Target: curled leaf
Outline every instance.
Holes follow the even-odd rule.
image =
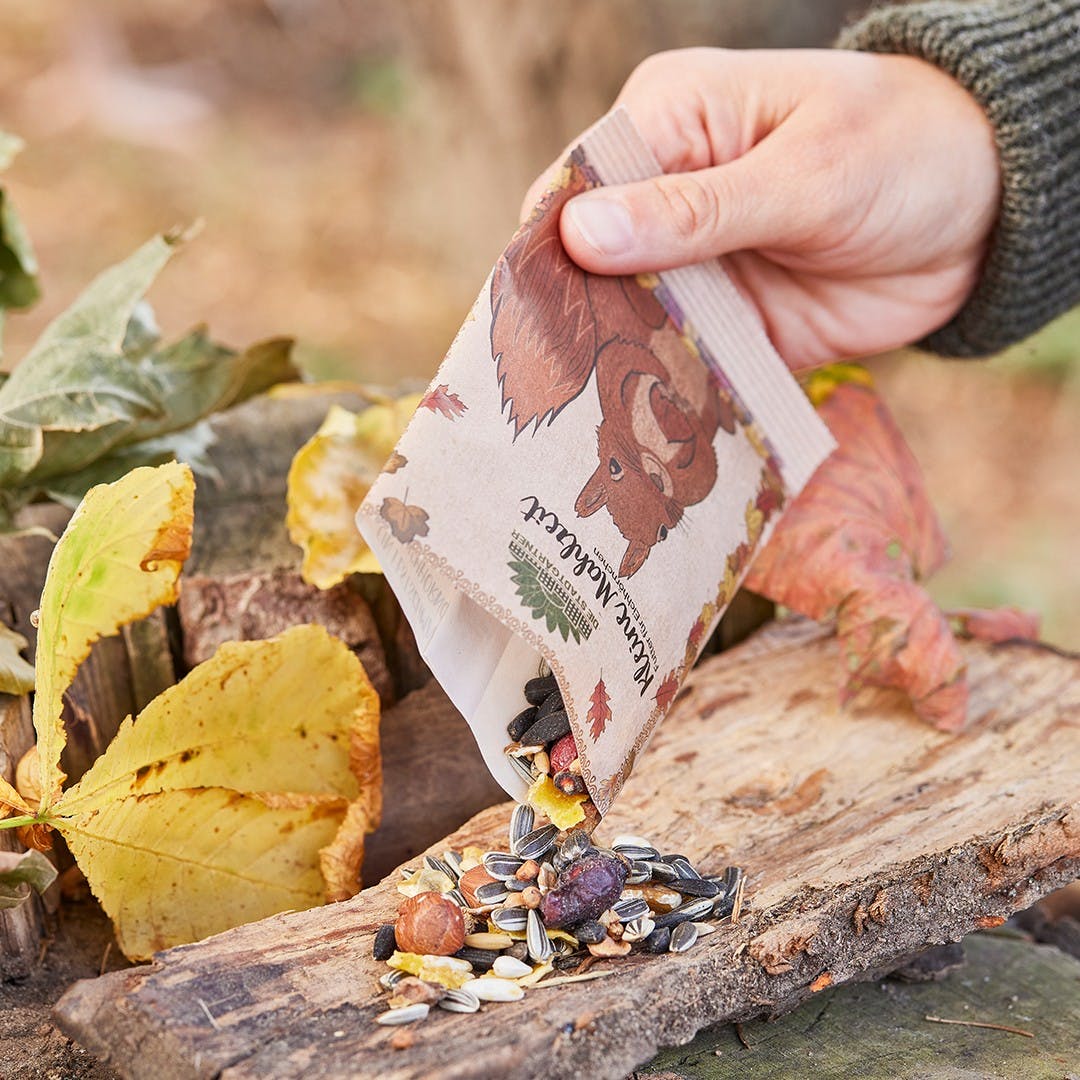
[[[58,799],[64,778],[58,765],[65,738],[61,717],[63,696],[94,642],[177,597],[179,573],[191,547],[194,483],[189,467],[172,462],[155,468],[136,469],[115,483],[93,488],[77,509],[51,555],[39,609],[36,694],[33,711],[40,761],[43,811]]]
[[[997,609],[961,609],[948,612],[948,617],[957,635],[961,637],[996,643],[1013,640],[1038,640],[1040,621],[1039,614],[1011,607]]]
[[[845,667],[845,697],[866,685],[891,686],[907,691],[920,717],[942,728],[956,729],[965,723],[967,694],[964,662],[946,620],[919,583],[943,563],[948,553],[945,538],[925,489],[922,473],[883,402],[871,388],[848,379],[831,386],[819,409],[839,445],[788,510],[752,566],[745,582],[747,587],[814,619],[835,618]]]
[[[379,565],[355,525],[355,515],[416,408],[419,397],[415,395],[371,405],[356,415],[334,404],[317,433],[295,454],[288,477],[286,524],[291,538],[304,552],[302,571],[304,580],[326,590],[352,573],[379,573]]]
[[[0,693],[15,695],[22,695],[30,692],[34,686],[34,667],[19,654],[28,646],[27,640],[21,635],[0,623]]]
[[[0,851],[0,910],[18,907],[28,899],[32,889],[41,895],[56,880],[57,872],[52,863],[40,851],[32,850],[21,853]]]

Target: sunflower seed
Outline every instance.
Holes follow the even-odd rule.
[[[509,843],[512,850],[521,839],[533,830],[535,819],[534,810],[526,803],[519,803],[515,807],[510,819],[509,834]]]
[[[510,740],[515,742],[519,741],[523,733],[535,722],[537,711],[537,706],[530,706],[519,713],[509,722],[506,729]]]
[[[513,878],[525,861],[507,852],[490,851],[483,854],[482,861],[484,868],[491,876],[504,881]]]
[[[617,901],[612,909],[619,918],[624,923],[640,918],[649,914],[650,908],[646,900],[640,897],[631,897]]]
[[[519,1000],[524,997],[524,989],[515,982],[508,979],[489,977],[467,981],[462,988],[471,992],[481,1001],[496,1002],[506,1002]]]
[[[568,834],[559,847],[559,853],[567,862],[571,862],[582,857],[590,851],[592,847],[591,839],[588,833],[583,829],[576,829]]]
[[[735,893],[745,877],[744,872],[741,868],[733,866],[725,868],[723,876],[726,889],[729,894]]]
[[[385,961],[390,959],[397,947],[396,942],[394,924],[385,924],[378,929],[373,942],[373,958],[378,961]]]
[[[524,687],[524,695],[529,704],[539,706],[553,692],[558,690],[558,685],[554,675],[549,674],[528,680]]]
[[[520,758],[527,757],[533,757],[537,754],[543,751],[544,747],[542,743],[523,743],[506,748],[505,752],[508,756]]]
[[[661,860],[671,866],[675,869],[679,878],[699,878],[701,876],[686,856],[680,854],[662,855]]]
[[[577,954],[578,948],[565,939],[559,938],[552,941],[554,952],[556,956],[562,956],[572,954]]]
[[[570,721],[564,708],[546,715],[542,718],[537,720],[522,734],[522,744],[551,744],[570,732]]]
[[[424,1019],[428,1014],[430,1007],[427,1003],[417,1003],[399,1008],[391,1009],[376,1017],[376,1022],[382,1025],[396,1025],[405,1024]]]
[[[387,990],[391,990],[402,978],[406,977],[408,973],[402,970],[393,970],[383,974],[379,978],[379,982],[382,987]]]
[[[650,860],[647,864],[652,874],[654,880],[666,883],[672,881],[678,876],[678,872],[675,868],[664,862],[657,860],[656,861]]]
[[[654,846],[649,839],[639,835],[633,834],[618,834],[612,841],[611,845],[614,850],[624,846],[634,846],[654,848]]]
[[[631,886],[649,883],[652,879],[652,873],[648,865],[644,862],[637,861],[631,863],[631,871],[627,878],[626,885]]]
[[[438,1003],[439,1007],[452,1012],[469,1013],[476,1013],[480,1007],[480,999],[471,991],[459,988],[460,989],[448,989]]]
[[[529,909],[527,918],[526,939],[530,958],[537,964],[542,964],[552,958],[554,950],[543,923],[539,915],[535,909]]]
[[[654,916],[654,920],[658,928],[666,927],[670,929],[684,922],[693,920],[708,916],[712,909],[714,901],[708,898],[696,898],[674,910]]]
[[[655,928],[655,924],[652,918],[642,917],[627,922],[624,926],[622,940],[633,942],[642,941],[650,936]]]
[[[720,893],[720,887],[716,883],[699,877],[681,877],[668,882],[669,887],[679,892],[685,896],[703,897],[713,899]]]
[[[399,868],[399,873],[402,879],[406,880],[414,876],[417,872],[416,868],[406,867]]]
[[[504,978],[517,979],[532,973],[532,966],[509,956],[501,956],[494,962],[493,969],[495,975]]]
[[[681,953],[689,950],[697,940],[698,932],[694,922],[688,921],[679,924],[672,931],[669,946],[669,952]]]
[[[543,719],[553,713],[564,709],[564,703],[561,693],[557,690],[547,696],[538,708],[536,715],[537,720]]]
[[[463,895],[459,889],[453,889],[443,895],[461,907],[464,908],[468,906]]]
[[[655,926],[654,930],[644,939],[643,946],[645,951],[656,954],[667,952],[671,937],[671,930],[667,927]]]
[[[526,942],[522,940],[514,941],[514,944],[505,950],[505,954],[513,957],[524,962],[528,957],[528,951]]]
[[[531,785],[535,779],[535,773],[530,762],[523,758],[509,754],[507,754],[507,760],[514,771],[524,783]]]
[[[501,930],[512,932],[525,930],[527,922],[527,913],[529,909],[522,907],[498,909],[491,913],[491,921]]]
[[[711,914],[713,918],[723,921],[729,918],[733,913],[735,905],[735,894],[730,894],[721,893],[713,902]]]
[[[558,827],[553,824],[548,824],[532,831],[525,835],[516,845],[515,854],[524,861],[529,859],[540,860],[551,848],[559,831]]]
[[[484,883],[475,890],[475,895],[482,905],[500,903],[508,897],[509,893],[503,880]]]
[[[487,932],[478,932],[465,935],[464,940],[465,946],[473,949],[497,951],[508,948],[513,944],[513,940],[508,934]]]
[[[578,925],[571,931],[581,944],[595,944],[606,938],[606,927],[597,920],[588,920]]]
[[[698,938],[703,937],[715,932],[718,928],[714,924],[698,921],[694,921],[693,925],[695,926],[698,932]]]
[[[489,970],[501,953],[497,950],[492,950],[467,946],[464,946],[455,953],[455,958],[466,961],[474,970],[483,971]]]
[[[505,885],[507,889],[513,892],[521,892],[528,888],[532,883],[527,880],[520,880],[515,877],[505,880]]]
[[[631,860],[653,860],[659,858],[659,852],[653,847],[646,845],[628,844],[616,845],[612,844],[612,850]]]

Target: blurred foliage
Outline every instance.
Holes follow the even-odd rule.
[[[992,361],[993,367],[1007,374],[1044,379],[1080,388],[1080,309],[1074,309],[1053,322],[1032,338],[1006,351]]]

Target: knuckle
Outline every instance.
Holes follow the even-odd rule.
[[[692,174],[685,174],[673,182],[658,178],[654,183],[654,191],[672,230],[678,239],[688,241],[713,232],[717,229],[720,219],[720,201],[713,187]]]

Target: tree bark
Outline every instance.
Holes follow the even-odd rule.
[[[479,1016],[436,1012],[415,1030],[411,1048],[392,1050],[392,1031],[371,1022],[385,1006],[371,949],[373,934],[397,909],[396,875],[342,904],[265,920],[158,956],[153,964],[78,984],[56,1006],[61,1027],[128,1077],[418,1077],[621,1077],[661,1047],[683,1043],[708,1024],[787,1012],[828,985],[871,978],[927,945],[958,939],[976,928],[994,925],[1080,873],[1080,661],[1038,646],[966,644],[974,723],[954,737],[921,725],[896,695],[871,691],[842,711],[836,706],[837,649],[815,626],[778,624],[696,670],[601,830],[600,839],[626,830],[648,835],[661,849],[682,851],[707,872],[735,863],[747,869],[748,887],[744,915],[683,954],[618,961],[611,977],[576,985],[530,989],[520,1004],[487,1006]],[[488,849],[504,845],[509,805],[487,809],[430,850],[476,844]],[[424,798],[411,789],[387,791],[387,801]]]

